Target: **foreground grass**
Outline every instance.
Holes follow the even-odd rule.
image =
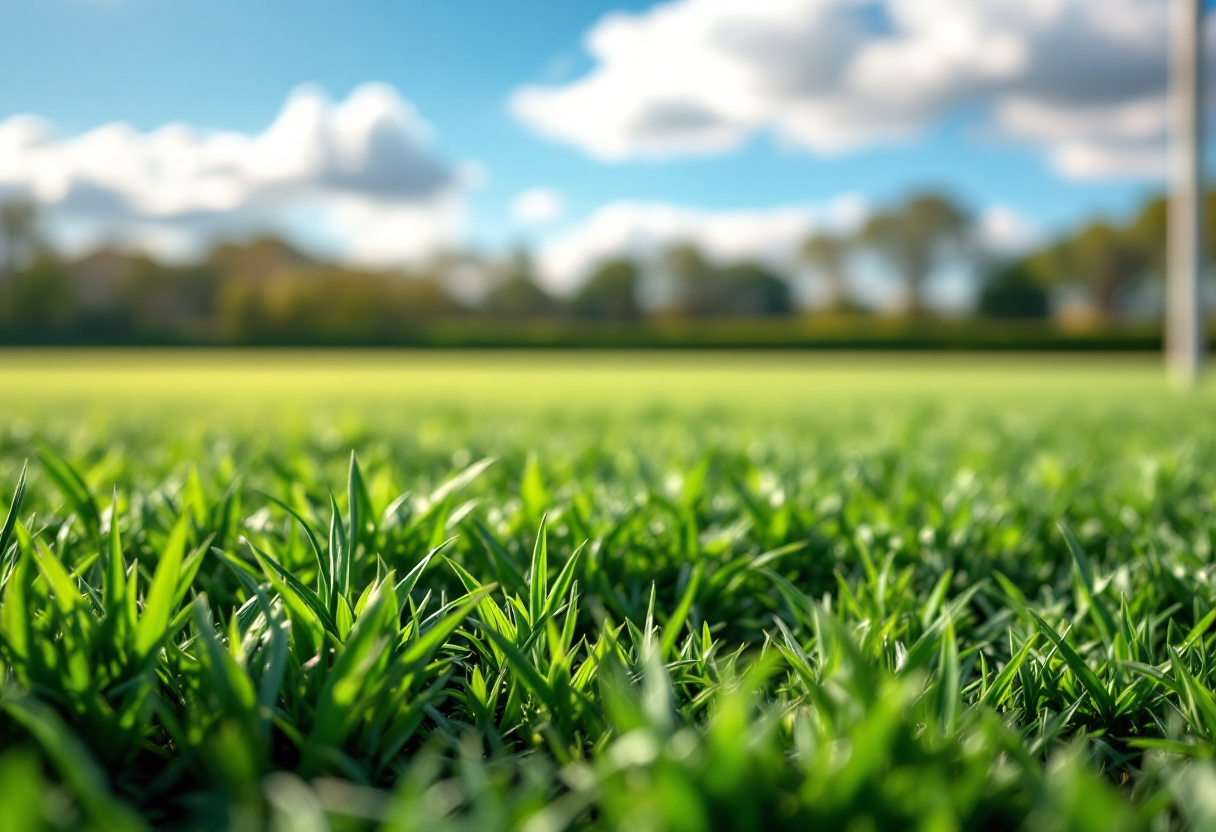
[[[59,355],[8,355],[1,365],[0,516],[14,497],[0,541],[0,828],[417,829],[1205,829],[1216,823],[1216,646],[1212,543],[1216,522],[1216,434],[1211,396],[1169,397],[1149,364],[879,363],[764,358],[500,359],[472,368],[443,355],[411,363],[200,356],[157,361],[138,355],[86,365]]]

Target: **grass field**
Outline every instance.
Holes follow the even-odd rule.
[[[19,491],[0,539],[0,829],[528,830],[893,829],[1163,830],[1216,827],[1216,581],[1216,389],[1174,394],[1150,359],[693,354],[73,353],[0,351],[0,519]]]
[[[889,397],[955,399],[1049,397],[1155,394],[1165,391],[1155,356],[1067,356],[867,354],[848,353],[644,352],[451,352],[178,350],[174,351],[110,350],[73,351],[0,350],[0,378],[10,407],[71,400],[108,406],[134,395],[147,403],[206,400],[227,408],[251,396],[256,405],[314,403],[341,406],[341,401],[425,405],[493,403],[517,411],[532,411],[538,406],[562,408],[657,405],[667,408],[709,406],[760,409]]]

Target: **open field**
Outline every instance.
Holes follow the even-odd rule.
[[[860,401],[1088,400],[1112,396],[1125,402],[1167,393],[1157,356],[973,354],[935,355],[927,354],[553,351],[549,352],[404,351],[78,350],[0,349],[0,380],[9,412],[23,412],[42,404],[80,403],[101,409],[119,410],[134,397],[144,405],[206,402],[226,413],[242,407],[321,406],[331,413],[347,405],[408,405],[419,410],[438,407],[490,404],[515,412],[535,413],[539,409],[617,411],[652,406],[667,409],[787,410],[830,403],[845,405]]]
[[[0,519],[29,460],[24,493],[0,539],[0,829],[528,830],[895,829],[1165,830],[1216,826],[1216,582],[1216,388],[1174,394],[1151,359],[694,354],[176,353],[0,351]]]

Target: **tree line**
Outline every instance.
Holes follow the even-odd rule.
[[[644,319],[695,320],[806,315],[860,316],[872,313],[857,290],[859,264],[876,264],[901,280],[906,317],[931,316],[926,289],[932,276],[950,262],[966,262],[980,284],[976,315],[998,318],[1045,318],[1052,313],[1053,299],[1064,293],[1084,300],[1096,319],[1112,320],[1134,314],[1146,291],[1160,284],[1164,268],[1166,201],[1155,198],[1127,222],[1094,221],[1016,258],[993,257],[978,244],[975,221],[955,200],[928,192],[877,212],[851,234],[814,233],[785,272],[757,261],[719,263],[691,244],[679,244],[646,261],[620,257],[601,262],[573,293],[561,297],[544,290],[526,252],[495,260],[467,254],[443,256],[410,271],[357,269],[312,257],[273,236],[218,244],[195,263],[170,265],[144,255],[105,249],[75,260],[58,255],[40,236],[37,211],[25,201],[0,204],[0,339],[9,342],[116,342],[163,339],[187,342],[330,341],[385,338],[452,319],[534,322],[572,320],[631,322]],[[813,310],[800,305],[795,283],[811,274],[821,287]],[[1210,198],[1208,249],[1216,249],[1216,192]],[[472,274],[472,291],[455,292],[456,276]]]

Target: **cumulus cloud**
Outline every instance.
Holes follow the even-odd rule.
[[[997,203],[988,207],[980,215],[977,229],[979,241],[987,251],[1000,255],[1011,255],[1026,251],[1034,246],[1040,239],[1040,232],[1024,215],[1009,206]]]
[[[189,254],[212,237],[258,229],[286,231],[307,227],[351,260],[388,264],[424,255],[453,241],[459,232],[461,197],[469,177],[435,153],[429,129],[410,104],[390,86],[370,83],[356,88],[344,102],[334,103],[318,89],[307,85],[294,91],[273,123],[260,134],[207,130],[175,123],[144,133],[124,124],[109,124],[76,136],[60,137],[47,121],[27,114],[0,121],[0,193],[24,194],[41,205],[61,239],[80,248],[113,241],[171,256]]]
[[[601,207],[586,220],[551,237],[540,246],[537,260],[541,279],[555,291],[569,291],[601,261],[621,255],[649,260],[676,244],[693,244],[713,260],[725,262],[750,258],[788,267],[806,236],[817,228],[845,232],[855,229],[868,213],[864,200],[848,194],[821,206],[800,205],[754,210],[712,211],[660,202],[614,202]]]
[[[555,221],[564,214],[565,204],[560,194],[551,189],[538,187],[522,192],[512,202],[510,210],[513,220],[522,225],[541,225]]]
[[[816,153],[830,154],[908,138],[943,116],[973,108],[985,112],[992,133],[1040,147],[1062,174],[1077,177],[1158,175],[1163,169],[1167,28],[1165,0],[713,0],[674,0],[641,12],[608,14],[589,30],[584,44],[595,64],[586,75],[566,84],[527,86],[515,91],[510,102],[515,115],[543,135],[576,145],[599,159],[618,160],[721,153],[739,148],[758,132],[769,131],[784,143]]]

